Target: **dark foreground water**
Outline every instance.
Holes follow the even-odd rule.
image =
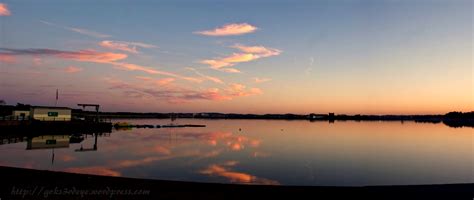
[[[81,173],[154,179],[205,182],[264,184],[337,186],[386,185],[468,183],[474,182],[473,128],[453,128],[440,124],[428,124],[408,122],[372,122],[338,121],[334,123],[322,122],[272,120],[211,120],[184,119],[173,122],[177,124],[206,124],[207,128],[176,128],[115,130],[111,133],[101,134],[96,137],[92,135],[84,135],[74,136],[45,133],[41,136],[10,144],[5,139],[0,147],[0,165],[17,167]],[[169,124],[171,120],[118,120],[131,122],[135,124]]]

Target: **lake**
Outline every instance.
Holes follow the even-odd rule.
[[[94,135],[54,135],[54,133],[37,133],[43,136],[8,143],[5,139],[0,147],[0,165],[25,168],[139,178],[201,182],[253,184],[329,186],[400,185],[463,183],[473,183],[473,154],[474,128],[454,128],[441,124],[405,122],[379,122],[336,121],[332,123],[325,121],[312,122],[303,120],[225,120],[177,119],[174,124],[206,124],[206,128],[174,128],[114,130],[110,133]],[[170,119],[141,119],[139,120],[114,120],[136,124],[146,124],[161,125],[170,123]]]

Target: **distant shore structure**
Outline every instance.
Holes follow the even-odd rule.
[[[63,107],[40,106],[39,106],[31,106],[29,110],[24,109],[14,110],[11,115],[17,119],[24,120],[26,120],[30,118],[41,121],[70,121],[72,117],[71,111],[72,109],[71,108]]]
[[[335,117],[335,113],[328,113],[327,115],[323,114],[318,114],[312,113],[308,115],[309,120],[317,120],[326,119],[333,120]]]

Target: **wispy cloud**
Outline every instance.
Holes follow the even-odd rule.
[[[135,77],[146,81],[139,84],[134,84],[115,79],[109,78],[104,80],[110,85],[110,89],[119,90],[126,94],[132,94],[137,97],[144,97],[144,96],[166,101],[170,103],[185,103],[193,101],[204,100],[216,101],[231,100],[234,98],[262,94],[262,91],[258,88],[251,88],[247,89],[244,85],[238,84],[233,84],[223,89],[216,88],[198,89],[187,89],[176,86],[168,85],[165,87],[156,87],[156,81],[149,77]]]
[[[185,80],[193,82],[197,82],[198,83],[203,81],[198,78],[185,76],[174,73],[164,71],[153,69],[149,67],[138,65],[130,63],[116,62],[109,62],[109,64],[111,64],[122,69],[133,71],[142,71],[151,74],[156,74],[161,75],[168,76]]]
[[[67,29],[81,34],[98,38],[107,38],[112,36],[110,35],[105,34],[90,30],[80,28],[70,27],[64,27]]]
[[[184,103],[195,100],[209,100],[216,101],[231,100],[237,97],[242,97],[254,95],[262,94],[262,91],[258,88],[252,88],[248,89],[243,85],[237,84],[233,84],[229,87],[224,89],[214,88],[210,88],[203,90],[193,91],[189,91],[171,100],[171,102],[180,103]]]
[[[213,69],[226,72],[235,73],[239,73],[240,71],[234,68],[229,68],[235,64],[245,62],[249,62],[257,59],[262,58],[279,55],[282,51],[278,49],[264,47],[262,46],[248,46],[237,44],[230,47],[240,50],[242,52],[234,53],[231,55],[224,57],[212,59],[201,60],[200,63],[209,65]]]
[[[209,65],[211,68],[217,70],[232,73],[240,73],[240,70],[239,70],[235,68],[230,68],[228,67],[233,66],[237,63],[246,62],[248,62],[259,58],[252,54],[242,53],[233,53],[232,55],[220,58],[210,59],[200,61],[200,63]]]
[[[205,79],[216,83],[223,84],[225,83],[219,78],[207,75],[204,74],[196,70],[195,68],[187,67],[186,69],[194,72],[201,77]]]
[[[77,73],[83,71],[83,68],[78,67],[74,66],[69,66],[67,67],[63,70],[67,73]]]
[[[169,78],[157,79],[151,77],[137,76],[135,78],[142,81],[147,81],[145,82],[156,84],[158,86],[162,86],[167,85],[175,81],[177,79],[173,78]]]
[[[115,50],[119,50],[131,53],[139,53],[139,50],[138,52],[137,47],[146,48],[157,48],[157,46],[149,44],[147,44],[139,42],[135,42],[119,41],[104,40],[99,43],[99,45],[106,48]]]
[[[25,55],[35,56],[46,55],[55,56],[61,58],[76,60],[80,61],[103,62],[108,62],[125,59],[128,56],[125,54],[114,53],[108,52],[99,52],[92,50],[67,51],[51,49],[35,49],[33,48],[27,49],[0,48],[0,55],[8,55],[13,56],[20,55],[18,56]]]
[[[262,83],[271,81],[273,79],[267,78],[263,78],[255,77],[254,79],[255,83]]]
[[[196,34],[204,35],[209,36],[223,36],[240,35],[255,32],[258,28],[254,26],[247,23],[232,23],[230,24],[226,24],[220,27],[216,27],[215,29],[209,30],[199,31],[193,32]]]
[[[0,16],[10,16],[11,14],[11,12],[8,7],[5,3],[0,3]]]
[[[9,56],[19,56],[24,55],[35,56],[40,55],[53,56],[59,58],[73,60],[83,62],[91,62],[96,63],[109,64],[121,69],[125,70],[134,71],[140,71],[145,72],[149,74],[156,74],[168,76],[194,82],[200,82],[201,80],[197,78],[184,76],[177,74],[169,72],[157,70],[150,67],[143,66],[130,63],[122,62],[118,62],[128,57],[127,54],[107,52],[100,52],[93,50],[66,51],[50,49],[22,49],[0,48],[0,57]]]
[[[262,46],[247,46],[239,44],[235,44],[235,45],[231,47],[234,48],[241,50],[241,51],[246,53],[258,55],[260,57],[267,57],[279,55],[282,51],[278,49],[273,48],[269,48]]]
[[[249,96],[253,95],[257,95],[262,94],[262,90],[258,88],[251,88],[247,90],[245,85],[241,84],[239,84],[233,83],[235,84],[230,84],[230,87],[226,89],[229,96],[236,97]]]
[[[58,25],[54,23],[42,20],[38,20],[42,23],[48,25],[65,29],[71,31],[81,34],[97,38],[105,38],[112,37],[112,36],[107,34],[101,33],[94,31],[81,28],[64,26]]]

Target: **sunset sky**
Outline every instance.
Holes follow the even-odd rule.
[[[473,4],[471,0],[355,1],[268,1],[264,0],[214,1],[126,1],[0,0],[0,98],[11,104],[22,103],[50,106],[55,104],[55,92],[59,89],[59,105],[77,108],[76,103],[99,103],[105,111],[171,112],[297,113],[396,114],[428,114],[474,110],[473,31]]]

